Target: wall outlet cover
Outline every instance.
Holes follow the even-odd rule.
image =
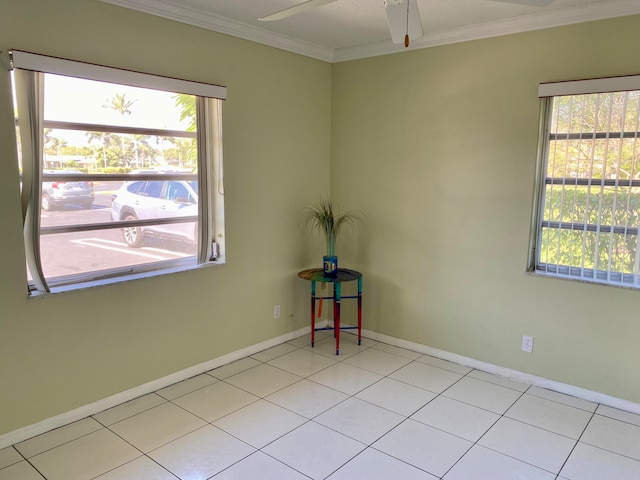
[[[532,353],[533,349],[533,344],[534,340],[532,336],[523,335],[522,340],[522,351],[529,353]]]

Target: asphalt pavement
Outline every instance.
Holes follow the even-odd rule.
[[[45,277],[53,277],[105,270],[131,265],[137,265],[165,260],[188,257],[196,254],[196,246],[184,242],[150,238],[142,248],[131,248],[124,243],[121,229],[104,230],[46,235],[41,235],[41,258]],[[70,206],[49,211],[42,211],[41,226],[53,226],[98,223],[107,223],[111,221],[111,196],[120,186],[116,182],[94,184],[95,201],[92,208],[84,210],[78,207]]]

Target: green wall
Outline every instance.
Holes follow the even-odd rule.
[[[264,341],[307,325],[308,286],[294,275],[299,269],[312,265],[321,248],[310,248],[295,218],[301,208],[329,191],[331,65],[326,63],[224,35],[91,0],[0,0],[0,50],[11,48],[228,86],[228,98],[223,107],[227,265],[31,299],[27,298],[19,198],[18,169],[13,160],[12,113],[4,93],[0,101],[0,200],[2,208],[0,283],[0,435],[87,404],[247,346]],[[282,318],[273,320],[273,304],[282,305]],[[6,91],[7,74],[2,69],[0,91]]]
[[[636,16],[427,49],[338,64],[333,67],[331,192],[339,202],[363,210],[368,218],[365,232],[360,232],[360,248],[349,252],[354,265],[366,272],[367,327],[375,331],[505,367],[627,399],[640,403],[640,316],[640,292],[526,275],[539,116],[538,83],[543,82],[640,73],[640,57],[634,52],[640,43],[640,17]],[[535,336],[534,354],[520,352],[523,334]]]
[[[12,48],[229,86],[224,112],[227,265],[27,300],[17,170],[13,157],[12,116],[6,95],[0,97],[0,196],[3,224],[0,236],[0,435],[307,325],[308,286],[294,276],[297,270],[317,263],[323,246],[304,237],[296,221],[298,210],[330,192],[343,207],[362,211],[368,219],[339,248],[342,263],[365,271],[365,327],[374,331],[630,400],[640,402],[637,306],[640,292],[525,275],[536,155],[538,115],[537,84],[542,81],[640,73],[640,60],[631,47],[640,44],[640,16],[446,46],[332,65],[257,44],[90,0],[0,0],[0,50]],[[519,352],[522,334],[535,336],[534,354]],[[272,320],[273,304],[282,304],[282,319]],[[6,92],[7,74],[0,74],[0,92]]]

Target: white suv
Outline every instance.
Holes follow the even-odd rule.
[[[124,182],[116,194],[112,195],[112,206],[111,217],[113,221],[140,219],[157,219],[198,215],[198,189],[196,180],[142,180],[136,181]],[[165,238],[185,240],[194,244],[197,240],[197,222],[183,222],[131,227],[123,228],[123,238],[126,244],[131,247],[139,247],[144,244],[146,236],[153,236]]]

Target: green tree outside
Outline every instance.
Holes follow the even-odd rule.
[[[538,260],[544,263],[633,274],[639,273],[638,239],[637,230],[640,226],[640,187],[632,183],[640,178],[640,91],[557,97],[553,100],[546,173],[548,179],[554,179],[553,184],[546,184],[543,208],[543,220],[573,226],[569,228],[542,228]],[[601,180],[606,180],[615,185],[604,185]],[[592,231],[599,224],[599,231]]]

